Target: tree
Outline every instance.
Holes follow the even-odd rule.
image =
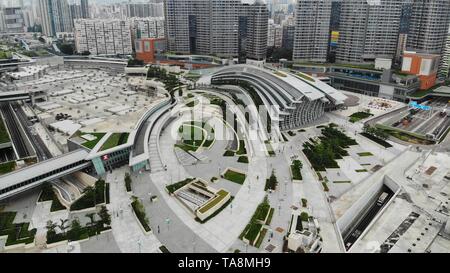
[[[48,222],[47,220],[46,228],[48,233],[53,234],[57,233],[56,232],[55,230],[57,226],[58,225],[52,222],[54,221],[49,220]]]
[[[82,227],[78,219],[76,219],[72,221],[71,226],[71,230],[69,232],[70,238],[71,240],[75,240],[79,239],[80,235],[81,235]]]
[[[73,55],[75,50],[75,48],[74,44],[64,43],[63,43],[59,45],[59,48],[62,53],[66,55]]]
[[[67,219],[60,219],[60,224],[58,226],[61,231],[64,235],[66,235],[66,231],[68,228],[68,226],[66,225],[69,220]]]
[[[93,200],[94,207],[96,204],[96,200],[95,191],[94,187],[90,186],[86,187],[83,191],[83,195],[84,194],[89,198]]]
[[[89,226],[90,228],[94,227],[96,222],[95,221],[95,215],[97,214],[93,213],[89,213],[85,215],[85,216],[89,218],[90,222],[86,225]]]
[[[109,213],[107,207],[103,205],[101,208],[100,212],[98,214],[101,220],[101,223],[107,225],[108,227],[111,223],[111,215]]]
[[[132,58],[134,59],[129,59],[128,61],[128,65],[129,67],[138,66],[144,66],[144,62],[141,60],[136,59]]]

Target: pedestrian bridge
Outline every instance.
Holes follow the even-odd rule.
[[[38,186],[46,182],[63,177],[90,166],[93,162],[85,160],[88,155],[88,150],[80,149],[30,166],[2,176],[0,176],[0,200],[7,198]]]
[[[30,93],[29,93],[25,91],[8,91],[4,92],[0,92],[0,102],[12,101],[23,100],[27,100],[31,99]]]

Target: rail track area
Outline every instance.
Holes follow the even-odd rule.
[[[359,218],[348,231],[346,234],[343,234],[343,237],[346,250],[348,251],[358,239],[372,221],[373,219],[386,204],[392,197],[394,193],[391,189],[384,185],[383,185],[382,189],[375,199],[374,199],[372,204],[369,204],[365,210],[361,213]]]
[[[384,125],[403,130],[413,133],[425,136],[432,139],[439,139],[450,126],[450,104],[448,98],[434,98],[421,103],[422,105],[431,107],[431,110],[424,110],[411,108],[396,114],[391,117],[384,122],[383,123]]]
[[[11,136],[11,139],[19,157],[20,158],[25,158],[29,157],[34,156],[34,152],[29,149],[26,144],[27,140],[22,135],[20,131],[20,123],[15,114],[14,111],[9,103],[0,103],[0,109],[5,119],[5,122]]]
[[[29,120],[26,114],[22,108],[18,103],[12,103],[11,105],[14,109],[19,120],[23,127],[28,138],[33,146],[39,161],[47,160],[52,158],[53,156],[45,144],[37,133],[33,127],[33,123]]]

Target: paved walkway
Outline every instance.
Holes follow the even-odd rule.
[[[130,253],[153,253],[158,252],[158,249],[161,244],[154,234],[145,235],[142,229],[139,225],[137,218],[133,214],[131,203],[131,195],[125,191],[124,175],[128,170],[127,166],[116,170],[111,174],[107,175],[106,181],[110,183],[110,197],[111,203],[106,206],[112,215],[111,220],[112,232],[119,248],[121,252]]]
[[[182,180],[190,176],[178,161],[173,151],[173,147],[175,143],[175,139],[170,135],[171,131],[177,130],[178,121],[171,124],[163,133],[160,139],[160,145],[163,164],[168,166],[167,172],[157,172],[150,175],[151,180],[157,188],[158,193],[152,193],[162,197],[169,207],[184,224],[200,238],[209,244],[215,251],[222,252],[227,252],[236,240],[252,216],[257,206],[262,200],[265,194],[264,191],[265,179],[268,174],[268,170],[264,148],[264,143],[258,140],[251,142],[251,146],[246,148],[252,154],[248,169],[250,174],[233,201],[232,204],[219,214],[204,224],[200,224],[193,219],[193,215],[186,209],[174,198],[169,196],[165,189],[166,185]],[[245,121],[245,117],[242,113],[238,113],[238,120]],[[228,98],[224,97],[229,103],[233,102]],[[196,240],[191,235],[191,241]]]

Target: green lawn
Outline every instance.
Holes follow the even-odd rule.
[[[244,182],[246,178],[246,175],[241,173],[230,170],[226,170],[228,171],[224,174],[224,178],[235,183],[241,184],[241,186]]]
[[[89,149],[93,149],[96,145],[106,134],[107,133],[81,133],[81,135],[89,134],[95,136],[96,138],[96,139],[82,143],[84,144],[81,145]]]
[[[105,142],[100,149],[100,151],[104,151],[115,147],[118,146],[122,145],[126,143],[128,139],[129,133],[113,133]]]
[[[201,213],[204,213],[213,207],[220,202],[229,194],[228,192],[224,190],[221,190],[217,192],[217,196],[208,202],[203,206],[199,209],[200,214]]]

